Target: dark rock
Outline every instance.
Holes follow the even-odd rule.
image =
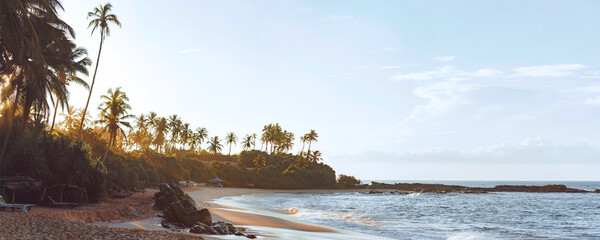
[[[227,226],[226,227],[225,223],[217,223],[213,225],[213,228],[220,234],[225,235],[230,234],[230,233]]]
[[[181,220],[184,224],[188,226],[192,225],[197,222],[200,222],[209,225],[212,223],[212,218],[209,211],[206,209],[203,209],[189,213],[181,218]]]
[[[198,222],[190,229],[190,233],[196,233],[200,234],[204,233],[208,233],[208,228],[210,227],[205,224]]]
[[[236,231],[236,229],[234,225],[230,223],[225,223],[226,227],[227,225],[228,231],[232,233]]]
[[[249,234],[245,236],[248,238],[253,239],[257,238],[256,235],[252,234]]]
[[[162,220],[161,222],[161,226],[165,228],[170,228],[170,226],[166,220]]]
[[[234,235],[239,236],[243,236],[245,235],[241,232],[235,232]]]
[[[592,192],[596,193],[600,193],[600,189],[596,189]]]
[[[155,203],[152,207],[163,211],[163,214],[166,219],[171,221],[183,223],[185,226],[189,227],[193,226],[197,221],[209,225],[213,222],[209,211],[206,209],[197,210],[195,201],[178,187],[172,184],[161,184],[159,187],[160,191],[154,194]]]

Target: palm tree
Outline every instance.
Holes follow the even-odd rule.
[[[252,148],[253,143],[252,140],[252,135],[246,135],[243,139],[241,143],[243,148],[245,149],[243,150],[247,150],[251,148]]]
[[[160,118],[157,118],[154,124],[155,124],[155,136],[154,141],[156,148],[157,151],[160,151],[161,146],[163,146],[165,142],[165,135],[167,134],[168,130],[168,123],[167,119],[163,117],[158,117]]]
[[[171,148],[173,148],[175,144],[176,143],[177,143],[179,135],[180,135],[182,129],[181,126],[182,125],[181,120],[176,114],[173,114],[173,115],[169,117],[169,126],[168,124],[169,129],[171,132],[171,138],[170,140],[171,144]]]
[[[252,139],[252,143],[253,149],[255,149],[256,143],[257,135],[258,134],[254,133],[252,134],[251,135]]]
[[[196,136],[198,139],[199,143],[199,152],[201,149],[201,145],[208,137],[208,133],[206,128],[197,128],[196,131]]]
[[[156,124],[156,122],[158,118],[157,114],[154,112],[150,112],[147,117],[148,117],[148,127],[151,128],[155,128]]]
[[[197,134],[190,130],[189,129],[190,137],[189,135],[189,140],[190,150],[194,153],[196,149],[199,142],[199,139]]]
[[[232,143],[235,144],[237,143],[237,138],[233,132],[231,132],[227,134],[225,140],[228,145],[229,143],[229,154],[227,155],[231,155],[231,147]]]
[[[301,154],[302,155],[304,151],[305,143],[308,142],[308,138],[306,133],[305,135],[301,136],[300,139],[303,145],[302,147]]]
[[[209,143],[209,149],[208,147],[209,152],[214,154],[222,152],[221,151],[223,146],[222,145],[218,137],[219,136],[216,136],[211,139],[210,139],[208,143]]]
[[[315,130],[311,129],[310,132],[305,135],[306,138],[309,143],[308,152],[310,152],[311,143],[314,141],[314,142],[318,142],[318,140],[317,138],[319,137]]]
[[[3,84],[0,101],[6,104],[3,118],[6,122],[7,130],[0,155],[0,163],[6,150],[13,127],[13,121],[18,110],[22,110],[22,132],[26,128],[30,113],[32,109],[37,115],[36,119],[40,120],[39,116],[45,116],[49,110],[48,97],[54,93],[62,99],[66,99],[68,92],[64,83],[59,80],[57,76],[58,71],[68,69],[72,63],[71,59],[66,59],[65,55],[71,53],[76,45],[70,40],[74,38],[74,30],[57,16],[57,9],[62,9],[60,2],[56,0],[41,1],[37,0],[22,0],[20,1],[0,1],[0,74]]]
[[[318,163],[319,162],[323,160],[322,157],[322,155],[320,151],[317,150],[312,152],[310,151],[308,151],[308,157],[309,161]]]
[[[81,73],[87,76],[88,74],[87,66],[91,65],[91,60],[87,56],[87,51],[82,48],[76,48],[67,55],[69,56],[65,56],[68,61],[71,61],[71,63],[66,65],[64,69],[57,70],[57,74],[58,79],[62,84],[67,85],[72,82],[76,83],[82,86],[87,89],[90,89],[87,83],[76,75],[77,73]],[[50,135],[53,131],[58,108],[59,104],[64,110],[65,105],[69,108],[66,99],[62,99],[59,94],[55,94],[56,98],[55,105],[52,122],[50,130]]]
[[[185,123],[181,125],[181,132],[180,143],[183,147],[185,149],[190,139],[192,132],[189,128],[189,123]]]
[[[127,103],[129,99],[119,86],[114,92],[112,89],[108,89],[107,95],[102,95],[101,98],[105,100],[99,107],[101,118],[97,122],[103,125],[103,129],[109,133],[108,145],[102,160],[104,162],[110,148],[114,143],[117,138],[119,133],[126,135],[122,127],[126,127],[131,129],[131,124],[125,120],[134,116],[127,113],[132,107]]]
[[[95,78],[97,73],[101,52],[103,43],[106,37],[110,36],[110,31],[109,24],[113,23],[120,27],[121,27],[121,23],[118,19],[116,15],[110,13],[112,9],[112,5],[110,3],[106,3],[104,6],[100,5],[101,6],[95,8],[92,12],[88,12],[88,18],[92,17],[93,19],[89,22],[88,28],[93,26],[92,31],[92,35],[96,29],[100,28],[101,40],[94,73],[91,86],[89,90],[89,93],[85,108],[84,109],[84,116],[87,110],[91,96],[95,82]],[[83,119],[81,120],[80,131],[81,131],[83,127]]]
[[[284,131],[283,134],[283,138],[282,136],[281,142],[278,148],[278,151],[283,152],[289,152],[292,148],[294,144],[293,142],[294,140],[294,134],[291,132]]]
[[[261,141],[262,141],[261,147],[261,151],[262,151],[262,144],[263,144],[265,144],[265,152],[268,152],[268,144],[271,138],[273,125],[271,124],[267,124],[269,125],[265,125],[262,130],[263,133],[261,137]]]

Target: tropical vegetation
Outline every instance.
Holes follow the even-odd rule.
[[[217,176],[225,180],[225,186],[273,188],[331,188],[337,186],[335,171],[323,162],[322,154],[317,150],[311,150],[312,143],[318,142],[318,135],[314,129],[301,136],[302,150],[296,154],[292,153],[296,141],[295,134],[286,130],[278,123],[267,124],[262,129],[262,134],[247,133],[239,142],[244,151],[232,153],[232,146],[238,144],[238,137],[231,131],[222,138],[215,134],[211,135],[206,127],[195,127],[174,113],[166,118],[154,112],[132,115],[133,109],[125,90],[118,87],[109,89],[99,98],[103,101],[98,108],[99,114],[94,117],[87,110],[96,78],[103,42],[110,33],[110,24],[121,25],[110,4],[101,5],[88,14],[91,19],[89,26],[93,34],[97,28],[100,33],[100,46],[90,86],[84,79],[88,74],[88,67],[92,65],[85,49],[74,44],[75,35],[73,29],[59,17],[58,12],[63,9],[59,0],[21,0],[17,1],[0,1],[0,139],[2,146],[0,154],[0,176],[17,176],[26,175],[42,181],[44,185],[67,184],[84,187],[91,201],[97,201],[105,197],[133,189],[144,182],[148,185],[185,180],[204,182]],[[76,83],[90,91],[84,108],[76,108],[68,101],[70,83]],[[221,154],[224,145],[228,145],[227,155]],[[260,141],[260,149],[256,150],[256,140]]]

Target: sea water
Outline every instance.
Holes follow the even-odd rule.
[[[297,214],[289,215],[290,219],[394,239],[443,239],[454,240],[463,239],[467,240],[486,239],[600,239],[600,194],[593,193],[503,193],[471,194],[450,193],[446,194],[424,193],[416,193],[404,195],[347,193],[306,193],[294,194],[284,193],[236,197],[230,198],[228,204],[244,204],[260,209],[286,209],[295,208],[299,210]],[[433,183],[452,184],[476,187],[491,187],[502,184],[525,185],[564,184],[568,187],[591,190],[600,188],[600,182],[516,182],[418,181],[424,183]],[[392,181],[379,181],[392,183]]]

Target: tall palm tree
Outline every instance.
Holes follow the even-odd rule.
[[[201,151],[201,145],[208,137],[208,132],[206,128],[197,128],[196,131],[196,137],[198,138],[199,144],[198,142],[199,147],[199,151]]]
[[[261,137],[262,144],[261,144],[261,152],[262,150],[262,145],[263,143],[265,146],[265,152],[268,152],[268,146],[269,142],[272,137],[272,130],[273,126],[272,124],[268,124],[264,126],[262,130],[263,133]]]
[[[223,146],[220,141],[218,137],[219,136],[216,136],[211,139],[210,139],[208,143],[209,143],[209,148],[208,146],[209,153],[214,153],[212,154],[220,153],[222,149]]]
[[[177,142],[182,129],[182,123],[180,118],[175,114],[174,114],[169,117],[169,129],[171,133],[171,138],[170,140],[171,144],[171,148],[175,147],[174,146]]]
[[[253,149],[255,149],[256,143],[257,135],[256,133],[252,133],[251,135],[252,139],[252,143]]]
[[[248,149],[252,148],[253,143],[252,140],[252,135],[246,135],[242,140],[241,144],[244,149],[244,150],[248,150]]]
[[[189,123],[185,123],[181,125],[181,132],[180,143],[183,147],[183,149],[185,149],[188,143],[191,138],[191,134],[193,133],[189,128]]]
[[[283,134],[283,138],[282,136],[281,142],[279,146],[278,151],[283,152],[288,152],[292,149],[294,144],[293,142],[295,138],[294,139],[294,134],[291,132],[284,131]]]
[[[306,137],[309,144],[308,149],[309,153],[310,151],[311,144],[314,140],[314,142],[318,142],[318,137],[319,137],[315,130],[311,129],[305,136]]]
[[[165,145],[166,138],[165,137],[168,131],[168,123],[167,119],[163,117],[160,117],[156,119],[155,124],[155,136],[154,141],[156,148],[157,151],[160,151],[161,147]]]
[[[229,143],[229,154],[227,155],[231,155],[231,148],[232,144],[236,144],[237,143],[237,139],[236,135],[232,132],[231,132],[227,134],[225,140],[228,145]]]
[[[88,28],[93,26],[92,31],[92,35],[96,29],[99,28],[101,38],[99,50],[96,63],[91,86],[90,86],[88,98],[84,110],[84,116],[87,110],[93,89],[98,68],[103,43],[106,37],[110,36],[110,29],[109,24],[113,23],[120,27],[121,27],[121,23],[115,14],[110,13],[112,9],[112,5],[110,3],[106,3],[104,6],[100,5],[101,6],[95,8],[92,12],[88,12],[88,18],[92,18],[88,26]],[[83,127],[83,118],[80,125],[80,132]]]
[[[158,119],[158,115],[154,112],[150,112],[147,116],[148,120],[148,127],[154,128],[155,126],[156,120]]]
[[[301,135],[300,139],[303,145],[302,147],[301,154],[302,155],[304,151],[304,148],[307,141],[308,143],[308,138],[306,134],[302,136]]]
[[[111,146],[113,145],[119,134],[126,135],[122,127],[132,128],[127,119],[135,117],[127,112],[132,109],[128,103],[129,99],[119,86],[114,92],[112,89],[108,89],[107,95],[102,95],[101,97],[105,101],[99,106],[100,114],[101,119],[96,122],[102,124],[104,131],[109,132],[109,138],[108,145],[102,160],[104,161]]]
[[[147,131],[147,128],[148,120],[144,114],[141,114],[135,118],[135,122],[137,130],[142,132]]]
[[[91,60],[87,56],[87,51],[82,48],[76,48],[68,54],[65,59],[71,63],[65,65],[63,69],[56,69],[58,70],[56,74],[60,82],[65,85],[69,85],[71,82],[76,83],[82,86],[87,89],[89,89],[89,85],[83,80],[77,76],[77,73],[81,73],[87,76],[88,74],[87,66],[91,65]],[[66,99],[62,99],[59,94],[55,94],[56,98],[55,105],[52,122],[50,130],[50,135],[53,131],[58,108],[59,104],[64,110],[65,105],[69,108]]]
[[[75,48],[75,44],[70,39],[74,39],[74,30],[57,16],[57,9],[62,9],[60,2],[56,0],[21,0],[19,1],[0,1],[0,73],[3,83],[2,91],[0,95],[0,101],[5,104],[5,111],[2,118],[6,121],[7,130],[0,154],[0,163],[6,151],[16,114],[20,109],[23,122],[21,131],[24,131],[32,109],[39,116],[46,115],[49,110],[48,98],[52,93],[65,100],[68,92],[65,86],[57,77],[57,71],[64,69],[72,62],[64,59],[64,55],[71,52]]]
[[[197,146],[199,142],[199,139],[196,133],[195,133],[191,130],[189,130],[189,141],[190,149],[192,152],[193,154],[196,150]]]

